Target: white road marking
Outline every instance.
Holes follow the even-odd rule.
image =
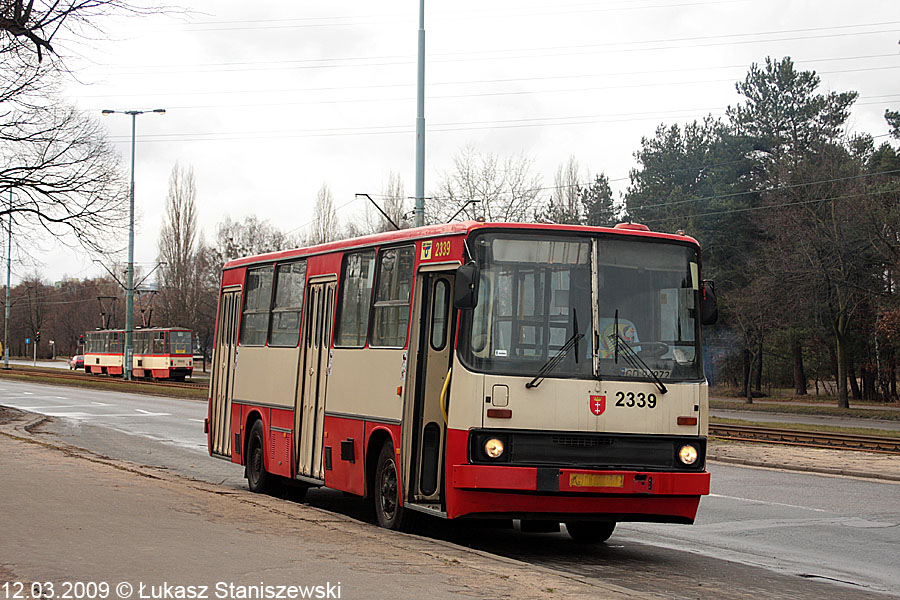
[[[88,413],[78,412],[73,412],[69,413],[65,412],[48,411],[40,413],[49,416],[74,419],[79,420],[84,419],[88,419],[95,416]]]
[[[202,423],[206,420],[200,419],[189,418],[188,420],[191,421],[201,423]]]
[[[91,404],[97,406],[109,406],[109,404],[108,403],[104,403],[92,401]]]
[[[137,412],[144,416],[171,416],[171,413],[155,413],[153,412],[140,409],[135,409]]]
[[[714,497],[741,501],[772,506],[778,506],[795,508],[817,512],[831,512],[827,510],[797,505],[782,503],[765,501],[753,499],[723,495],[710,493],[708,497]]]
[[[45,410],[53,410],[73,408],[86,408],[90,405],[53,405],[49,406],[20,406],[16,408],[23,410],[38,412]]]
[[[69,398],[60,396],[55,396],[54,398],[63,400],[67,400]]]

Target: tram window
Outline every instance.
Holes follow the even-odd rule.
[[[120,354],[124,351],[123,350],[122,337],[119,332],[113,332],[110,343],[109,348],[109,353]]]
[[[271,317],[271,322],[269,336],[269,345],[293,347],[298,345],[301,321],[301,310],[303,303],[306,275],[306,261],[278,265],[275,275],[275,294]]]
[[[431,345],[433,349],[439,351],[444,349],[447,340],[448,312],[450,289],[447,280],[443,279],[439,279],[435,284],[434,289],[434,295],[432,304]]]
[[[165,331],[158,331],[153,334],[152,354],[167,354],[167,351],[165,341]]]
[[[339,304],[340,309],[335,336],[335,345],[342,347],[364,347],[368,330],[369,310],[374,273],[375,254],[374,250],[345,254]]]
[[[374,322],[370,346],[403,348],[406,344],[409,321],[409,307],[412,284],[414,257],[414,246],[385,249],[380,252],[378,263],[377,282],[373,314]]]
[[[240,338],[240,345],[265,345],[268,327],[269,307],[270,303],[273,278],[273,266],[268,266],[247,270]]]

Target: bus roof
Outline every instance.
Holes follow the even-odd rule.
[[[683,234],[672,234],[655,232],[638,225],[632,228],[631,224],[620,224],[615,227],[601,227],[539,223],[517,223],[464,221],[458,222],[398,230],[335,241],[303,248],[298,248],[239,258],[228,261],[224,266],[225,270],[263,262],[270,262],[365,247],[405,241],[466,234],[478,229],[508,229],[550,231],[566,231],[588,233],[603,233],[628,236],[647,237],[699,244],[694,238]]]

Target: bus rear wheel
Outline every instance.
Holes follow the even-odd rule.
[[[265,451],[263,429],[262,421],[257,420],[251,429],[247,444],[246,475],[250,491],[257,493],[265,493],[269,491],[272,477],[265,469]]]
[[[572,521],[565,523],[567,531],[572,540],[578,543],[585,544],[595,544],[605,542],[612,534],[616,526],[616,522],[612,521]]]
[[[387,529],[402,531],[408,531],[412,529],[414,515],[402,506],[400,502],[398,469],[393,444],[389,439],[382,447],[375,470],[374,487],[373,493],[376,517],[379,525]]]

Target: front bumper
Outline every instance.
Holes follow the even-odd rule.
[[[520,465],[507,463],[485,464],[472,456],[469,431],[449,429],[446,477],[446,511],[449,518],[465,517],[516,518],[554,520],[601,520],[693,523],[702,496],[710,493],[710,475],[700,464],[692,470],[662,467],[662,462],[654,468],[625,466],[601,468],[593,465],[552,464],[557,457],[552,450],[544,452],[545,464]],[[670,448],[676,448],[678,440],[673,438],[667,450],[656,453],[660,461],[675,460]],[[600,446],[585,446],[595,459],[599,452],[610,453],[606,449],[616,447],[605,444]],[[520,433],[514,430],[507,432],[513,450]],[[519,454],[513,453],[512,458],[520,455],[524,445],[519,443]],[[556,440],[567,443],[574,440]],[[705,449],[705,443],[697,446]]]
[[[690,473],[673,473],[513,467],[484,465],[453,465],[451,469],[451,484],[448,490],[448,517],[453,518],[465,516],[502,517],[555,520],[578,519],[601,519],[621,521],[640,521],[690,523],[694,520],[701,496],[709,494],[710,477],[708,472]]]

